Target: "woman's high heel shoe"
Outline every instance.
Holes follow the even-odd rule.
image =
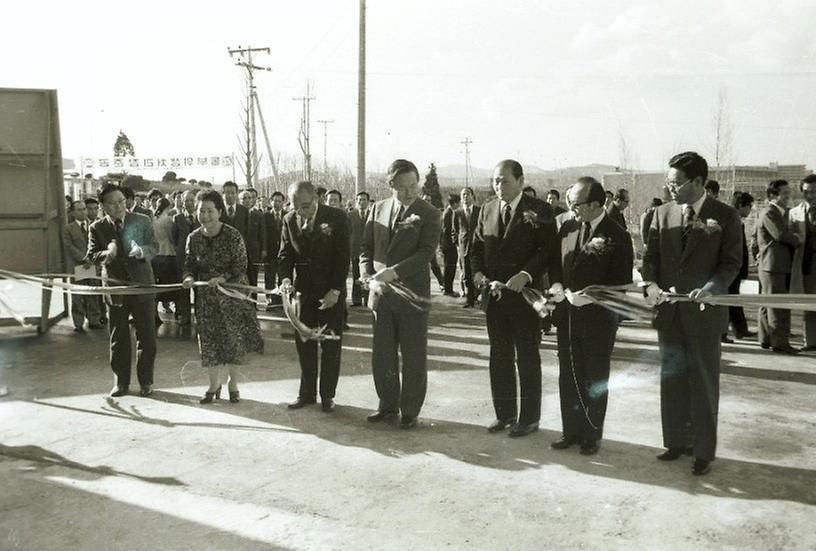
[[[221,390],[221,386],[220,384],[215,392],[206,391],[204,397],[199,400],[200,404],[206,404],[210,403],[215,399],[220,399]]]
[[[239,391],[235,390],[237,391],[229,391],[229,401],[232,403],[237,403],[240,401],[239,396]]]

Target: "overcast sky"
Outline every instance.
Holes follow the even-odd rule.
[[[381,169],[396,156],[412,159],[420,166],[464,163],[463,139],[470,136],[473,166],[489,167],[505,156],[548,169],[596,162],[620,165],[620,135],[626,139],[632,164],[647,169],[662,168],[671,153],[692,148],[713,159],[715,108],[719,91],[724,91],[734,131],[732,160],[738,164],[801,163],[816,167],[816,2],[751,0],[650,2],[368,0],[368,169]],[[18,1],[5,7],[0,86],[58,89],[64,157],[109,156],[119,128],[128,133],[138,156],[230,153],[237,150],[243,78],[226,51],[241,44],[272,49],[255,62],[273,68],[256,79],[274,150],[296,156],[300,105],[291,98],[303,95],[307,78],[313,81],[312,127],[314,163],[323,163],[322,119],[334,119],[328,134],[329,162],[356,167],[356,137],[358,2],[351,0],[318,0],[200,3],[145,0],[131,3]]]

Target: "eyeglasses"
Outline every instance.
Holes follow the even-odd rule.
[[[589,204],[589,201],[581,201],[583,202],[578,202],[569,204],[569,209],[572,210],[576,210],[581,206]]]
[[[666,187],[670,189],[671,190],[676,190],[680,189],[693,181],[691,180],[686,180],[685,182],[681,183],[674,182],[668,181],[665,182]]]

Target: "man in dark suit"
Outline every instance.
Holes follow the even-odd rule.
[[[663,201],[659,198],[654,197],[649,207],[641,214],[639,228],[640,226],[640,235],[643,248],[645,249],[647,243],[649,228],[651,227],[652,219],[654,215],[655,209],[663,204]]]
[[[238,202],[238,188],[237,184],[231,181],[226,181],[223,186],[223,195],[225,206],[225,210],[221,218],[221,222],[229,224],[238,230],[246,244],[249,228],[249,210]]]
[[[67,255],[67,269],[68,273],[74,273],[75,267],[81,266],[87,269],[91,268],[92,263],[87,259],[89,222],[87,218],[87,210],[86,203],[80,200],[72,202],[74,221],[67,224],[63,230],[63,241]],[[89,295],[71,294],[71,312],[75,332],[82,332],[85,319],[87,318],[90,329],[97,329],[101,327],[100,322],[101,315],[97,296]],[[81,284],[94,284],[86,279],[80,279],[75,282]]]
[[[460,295],[454,291],[453,286],[458,258],[457,244],[454,229],[455,217],[459,207],[459,195],[450,194],[448,198],[448,204],[443,212],[442,219],[442,230],[440,240],[440,248],[443,256],[444,268],[443,267],[444,296],[457,297]]]
[[[800,294],[816,294],[816,174],[810,174],[800,181],[800,189],[804,200],[790,211],[789,218],[792,231],[799,236],[801,245],[795,251],[792,263],[791,286],[791,293]],[[816,350],[816,312],[806,310],[803,314],[804,330],[804,345],[803,351],[811,351]]]
[[[524,183],[523,168],[516,160],[503,160],[494,168],[493,187],[497,197],[485,203],[480,212],[473,239],[471,261],[475,284],[480,287],[494,281],[506,284],[500,299],[491,294],[486,305],[487,327],[490,344],[489,370],[496,421],[487,428],[491,432],[499,432],[511,426],[510,436],[524,436],[538,430],[541,401],[541,372],[539,348],[541,337],[539,317],[523,298],[521,292],[525,286],[540,287],[542,275],[546,272],[558,281],[560,266],[552,208],[547,203],[521,193]],[[521,398],[516,400],[516,356]]]
[[[725,294],[739,271],[741,263],[741,226],[739,215],[732,207],[707,197],[703,189],[708,173],[708,164],[698,153],[684,152],[670,159],[667,183],[673,200],[657,208],[651,225],[643,266],[643,280],[650,283],[643,289],[649,303],[658,306],[655,320],[661,357],[661,412],[665,452],[657,457],[662,460],[674,460],[686,453],[693,453],[695,460],[691,471],[696,475],[706,475],[715,456],[721,351],[720,335],[727,329],[728,312],[725,306],[707,306],[703,309],[695,302],[664,302],[662,292],[674,289],[677,293],[686,294],[693,300],[716,294]]]
[[[619,315],[595,304],[576,306],[562,299],[555,311],[554,322],[558,327],[559,387],[563,433],[561,439],[551,444],[554,449],[565,449],[579,442],[581,455],[592,455],[598,451],[606,413],[611,356],[620,319]],[[559,234],[563,278],[554,286],[578,291],[590,285],[624,285],[632,282],[632,265],[631,240],[625,230],[607,216],[604,210],[605,193],[602,185],[592,177],[581,177],[568,193],[575,216],[560,227]]]
[[[791,205],[791,189],[786,180],[775,180],[769,183],[766,191],[769,204],[760,212],[756,224],[756,239],[759,253],[758,258],[758,272],[761,294],[788,294],[790,287],[792,262],[795,249],[801,244],[800,237],[792,230],[788,221],[788,210]],[[775,352],[785,354],[798,354],[798,350],[790,345],[789,338],[791,325],[789,309],[759,307],[759,341],[763,349],[771,348]]]
[[[175,258],[179,269],[179,273],[183,273],[186,253],[186,244],[189,234],[200,226],[196,213],[196,192],[188,190],[183,193],[183,205],[180,212],[173,217],[173,225],[171,229],[171,238],[175,246],[176,254]],[[179,316],[179,325],[184,326],[189,325],[191,321],[191,303],[189,290],[182,289],[179,293],[179,300],[177,308]]]
[[[361,190],[356,197],[356,208],[350,211],[349,216],[350,226],[351,258],[352,274],[353,278],[352,287],[352,306],[361,306],[363,302],[362,286],[360,280],[360,264],[359,260],[364,230],[369,212],[370,195],[366,192]]]
[[[393,193],[392,197],[375,203],[367,220],[363,236],[360,259],[361,276],[364,282],[371,279],[387,284],[397,281],[421,297],[430,298],[430,281],[429,264],[438,246],[441,227],[440,213],[434,206],[419,198],[419,174],[415,165],[407,160],[400,159],[393,162],[388,169],[388,181]],[[428,311],[416,309],[388,290],[380,295],[372,289],[369,294],[369,306],[374,312],[372,367],[375,385],[379,399],[378,411],[368,417],[369,422],[378,422],[394,418],[401,411],[400,427],[404,429],[414,429],[425,397],[427,385],[427,347]],[[402,357],[402,378],[401,382],[398,349]]]
[[[629,195],[626,189],[621,188],[617,190],[611,203],[607,209],[607,213],[613,221],[614,221],[627,231],[627,224],[623,212],[629,206]]]
[[[751,338],[756,337],[756,333],[750,332],[748,328],[747,322],[743,308],[739,306],[729,306],[729,321],[737,339]],[[739,294],[742,281],[748,278],[749,264],[749,259],[748,250],[745,233],[744,223],[741,223],[742,247],[742,263],[738,275],[729,287],[729,294]],[[754,201],[753,197],[750,193],[744,192],[735,192],[732,201],[732,206],[736,209],[742,221],[750,215]],[[721,339],[723,343],[734,343],[725,332]]]
[[[461,272],[462,284],[465,290],[466,300],[464,307],[469,308],[475,305],[477,297],[477,290],[474,284],[471,262],[472,258],[472,246],[473,236],[479,216],[480,208],[475,202],[473,188],[467,187],[461,190],[460,194],[462,206],[457,212],[454,220],[453,237],[458,246],[458,252],[462,270]]]
[[[561,214],[566,212],[566,209],[565,209],[559,205],[560,198],[560,194],[558,190],[554,189],[550,189],[547,194],[546,198],[546,202],[552,207],[554,217],[557,217]]]
[[[248,213],[247,230],[245,241],[248,262],[247,267],[247,274],[249,285],[253,286],[257,286],[259,269],[259,265],[267,254],[265,220],[262,212],[253,208],[255,199],[251,191],[246,190],[239,193],[239,198],[241,205],[245,207]],[[253,297],[257,296],[253,292]]]
[[[144,215],[126,212],[125,197],[116,184],[105,184],[99,192],[98,197],[106,216],[91,225],[88,246],[88,257],[94,263],[102,266],[103,285],[108,285],[107,279],[150,285],[155,283],[150,261],[157,254],[158,246],[154,236],[151,219]],[[143,397],[152,394],[154,360],[156,353],[155,294],[138,295],[112,295],[104,297],[109,306],[110,360],[116,383],[110,395],[117,398],[128,393],[131,370],[131,338],[128,320],[131,315],[135,325],[137,348],[137,375]]]
[[[283,220],[286,213],[283,209],[285,198],[283,194],[279,191],[274,191],[271,197],[272,206],[264,215],[264,226],[266,233],[265,237],[266,241],[267,253],[264,265],[264,288],[268,290],[274,289],[277,285],[278,281],[278,256],[280,249],[282,226],[283,228]],[[280,296],[272,294],[267,294],[267,311],[272,310],[272,304],[280,304]]]
[[[342,336],[349,256],[348,218],[342,210],[318,203],[314,186],[306,180],[290,185],[289,194],[293,210],[285,216],[281,236],[281,246],[279,254],[279,274],[283,291],[295,289],[300,295],[300,320],[311,328],[325,325],[338,336]],[[314,341],[303,342],[296,336],[296,345],[301,367],[301,379],[298,398],[287,407],[297,409],[315,403],[318,390],[318,343]],[[321,342],[319,390],[323,412],[331,412],[334,408],[334,398],[339,375],[341,355],[341,340],[326,340]]]

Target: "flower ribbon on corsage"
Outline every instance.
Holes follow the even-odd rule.
[[[321,233],[327,236],[331,236],[333,232],[333,230],[330,224],[326,223],[321,223],[319,228]]]
[[[591,254],[598,255],[603,254],[611,245],[611,240],[600,236],[597,236],[590,239],[584,246],[584,250],[587,254]]]
[[[534,228],[539,228],[541,225],[538,214],[532,210],[528,210],[523,212],[523,217],[524,223],[531,225]]]
[[[698,218],[694,223],[692,228],[703,231],[707,234],[711,234],[723,230],[719,223],[716,219],[709,218],[704,221]]]
[[[412,214],[406,218],[402,220],[397,222],[397,227],[407,227],[412,226],[421,220],[420,216],[416,214]]]

